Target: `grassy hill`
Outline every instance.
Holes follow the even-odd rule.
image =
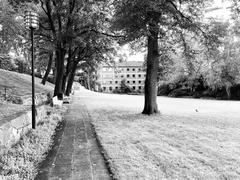
[[[10,86],[15,86],[11,89],[7,90],[7,95],[16,96],[20,96],[31,95],[32,88],[31,81],[31,76],[29,75],[8,71],[0,69],[0,123],[1,125],[1,120],[9,116],[25,110],[29,108],[30,108],[30,106],[14,104],[9,103],[4,101],[5,88],[4,87],[5,85]],[[45,86],[40,83],[42,79],[36,78],[35,79],[35,92],[38,93],[43,93],[52,92],[54,88],[54,85],[50,83],[46,83],[46,85]]]
[[[10,86],[14,86],[11,91],[11,95],[19,96],[30,95],[32,90],[31,87],[31,77],[30,75],[22,74],[14,72],[4,70],[0,69],[0,92],[1,94],[4,93],[4,85]],[[46,85],[45,86],[40,83],[41,81],[41,79],[37,78],[35,78],[35,92],[38,93],[48,92],[53,91],[54,85],[50,83],[46,83]]]

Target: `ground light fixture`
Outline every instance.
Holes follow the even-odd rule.
[[[32,75],[32,129],[35,129],[36,127],[36,116],[35,99],[35,83],[34,76],[35,78],[34,67],[34,30],[37,30],[39,27],[39,18],[38,14],[30,10],[26,10],[24,14],[24,20],[25,28],[29,30],[30,31],[31,47],[31,53],[32,61],[31,65]]]

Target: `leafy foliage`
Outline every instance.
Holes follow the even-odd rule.
[[[23,42],[25,35],[24,36],[24,31],[23,22],[19,15],[8,2],[7,0],[2,0],[0,6],[1,15],[0,18],[0,23],[2,27],[0,31],[0,53],[3,54],[7,54],[12,50],[14,50],[18,55],[20,52],[22,46],[23,48]]]

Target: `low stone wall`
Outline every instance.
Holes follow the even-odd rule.
[[[20,137],[26,133],[32,126],[32,114],[31,110],[29,110],[27,111],[17,115],[10,120],[8,119],[2,120],[5,122],[0,125],[0,148],[5,147],[7,148],[12,146],[15,143],[19,141]],[[46,107],[45,105],[41,105],[43,106],[36,107],[37,114],[36,117],[36,123],[37,123],[42,120],[46,116],[47,112]]]
[[[41,93],[35,95],[35,103],[38,105],[42,104],[48,100],[47,94],[45,93],[39,94]],[[25,105],[31,105],[32,103],[32,95],[29,95],[21,97],[22,101],[22,104]]]
[[[27,105],[31,105],[32,103],[32,95],[27,95],[23,96],[12,96],[8,97],[8,100],[14,103],[15,104]],[[50,100],[47,98],[51,98],[51,95],[50,92],[48,93],[40,93],[35,94],[35,103],[36,105],[40,105]],[[49,94],[50,97],[48,97],[48,94]]]

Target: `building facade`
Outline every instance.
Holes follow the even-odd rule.
[[[143,69],[143,62],[135,61],[125,61],[127,62],[116,63],[115,66],[103,65],[100,68],[98,72],[98,82],[100,85],[100,89],[104,92],[111,92],[115,90],[120,90],[121,85],[121,81],[125,79],[127,85],[134,91],[139,92],[143,92],[144,90],[144,85],[146,73]]]

